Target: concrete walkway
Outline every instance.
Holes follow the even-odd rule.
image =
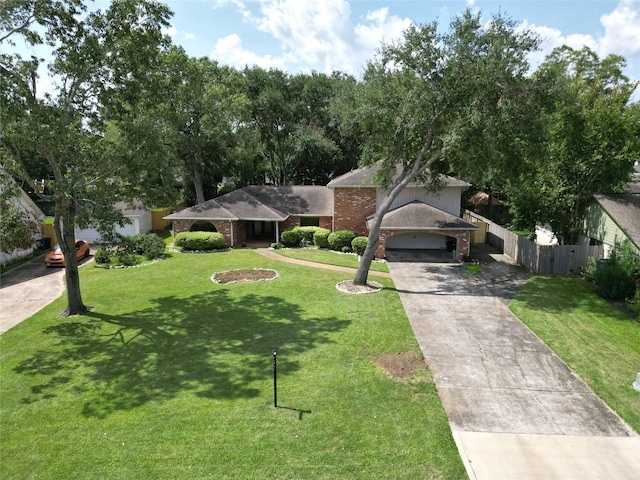
[[[28,318],[62,295],[65,289],[64,280],[64,268],[46,268],[43,263],[43,256],[39,256],[27,263],[5,273],[0,276],[0,333],[3,333],[24,320]]]
[[[482,272],[474,278],[458,265],[424,263],[396,258],[388,264],[390,271],[426,360],[431,370],[459,450],[471,479],[581,479],[640,479],[640,438],[579,379],[548,347],[508,310],[507,305],[527,279],[525,270],[508,263],[508,258],[482,247],[478,249],[485,265]]]

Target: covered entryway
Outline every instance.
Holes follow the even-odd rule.
[[[276,234],[276,222],[268,221],[245,221],[246,229],[246,236],[247,240],[263,240],[271,242],[275,242]]]

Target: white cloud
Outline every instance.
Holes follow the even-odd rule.
[[[612,13],[603,15],[600,20],[605,29],[604,37],[600,41],[600,54],[616,53],[625,56],[628,60],[633,58],[640,62],[640,0],[621,0],[617,7]]]
[[[389,14],[387,7],[368,12],[365,18],[355,24],[351,18],[352,13],[348,0],[261,0],[258,9],[248,10],[248,6],[255,6],[235,0],[218,0],[218,6],[233,4],[240,10],[244,19],[255,26],[258,30],[271,36],[280,47],[282,53],[278,58],[281,63],[293,70],[317,70],[327,73],[338,70],[354,74],[360,73],[366,61],[370,59],[382,41],[390,41],[400,36],[411,23],[410,19],[403,19]],[[225,51],[234,51],[244,57],[251,57],[272,64],[278,61],[275,57],[267,56],[261,57],[242,49],[239,37],[227,36],[219,42],[211,56],[225,60],[218,55]]]
[[[231,34],[217,41],[213,51],[209,57],[222,63],[234,66],[238,68],[243,68],[246,66],[252,66],[256,65],[266,69],[273,68],[284,69],[284,59],[275,58],[270,55],[260,56],[253,52],[244,49],[240,37],[236,34]]]
[[[613,12],[603,15],[600,20],[605,30],[603,35],[596,37],[586,34],[563,35],[560,30],[544,26],[531,25],[524,21],[522,27],[536,32],[542,38],[541,51],[530,55],[530,61],[534,70],[553,49],[565,45],[578,49],[588,45],[601,59],[610,54],[618,54],[624,56],[630,69],[629,73],[632,78],[638,77],[639,72],[637,66],[640,62],[640,0],[621,0]]]

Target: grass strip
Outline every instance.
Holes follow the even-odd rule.
[[[357,269],[359,265],[359,257],[354,254],[346,254],[329,250],[313,248],[292,248],[288,249],[277,249],[273,251],[280,255],[291,258],[313,262],[332,265]],[[370,271],[384,272],[388,273],[388,268],[386,262],[380,261],[374,261],[371,265]]]
[[[640,324],[595,294],[591,285],[580,278],[532,276],[510,305],[510,309],[586,382],[592,390],[626,421],[636,432],[640,432],[640,393],[633,389],[632,383],[640,369]]]

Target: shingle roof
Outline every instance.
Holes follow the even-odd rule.
[[[477,230],[478,227],[454,215],[419,201],[414,201],[386,213],[382,221],[381,229],[391,230]],[[370,226],[374,215],[367,217],[367,227],[370,228]]]
[[[616,223],[627,235],[637,247],[640,247],[640,194],[594,194],[596,200]]]
[[[249,186],[234,191],[203,203],[184,209],[164,218],[168,220],[249,220],[272,221],[284,221],[290,216],[331,216],[333,212],[333,191],[323,186]]]
[[[327,187],[332,188],[340,187],[341,188],[351,188],[372,187],[376,186],[374,182],[375,176],[379,169],[379,166],[372,166],[353,170],[332,180],[328,183]],[[442,176],[445,182],[445,186],[454,187],[468,187],[470,184],[449,176],[443,175]],[[412,182],[412,185],[421,185],[420,183]]]

